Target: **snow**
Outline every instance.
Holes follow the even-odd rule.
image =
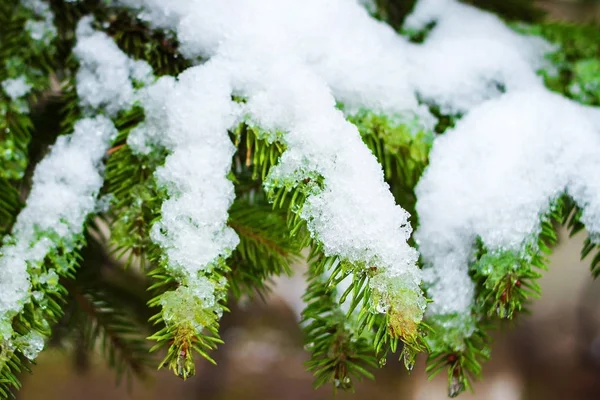
[[[538,70],[549,67],[544,55],[557,50],[554,46],[539,37],[521,35],[510,29],[495,15],[452,0],[421,0],[405,23],[405,28],[413,31],[423,30],[430,22],[435,22],[435,26],[427,36],[425,42],[414,49],[413,66],[414,74],[412,78],[419,94],[424,100],[439,105],[444,114],[461,114],[488,99],[496,97],[506,91],[517,90],[529,87],[543,87],[543,79],[535,74]]]
[[[540,38],[524,36],[512,31],[497,16],[453,0],[421,0],[407,21],[406,28],[414,30],[422,29],[431,21],[438,22],[423,44],[414,44],[397,34],[388,26],[371,18],[360,4],[343,0],[294,2],[290,0],[254,2],[249,0],[238,0],[231,3],[203,0],[192,3],[180,1],[166,3],[153,0],[139,1],[128,0],[127,4],[146,5],[140,13],[159,26],[175,30],[185,56],[193,59],[198,56],[208,58],[217,53],[240,53],[242,49],[224,49],[237,41],[263,42],[266,58],[281,57],[280,47],[290,49],[326,81],[335,98],[351,111],[361,107],[388,113],[413,113],[426,118],[427,110],[417,102],[417,96],[440,106],[443,111],[451,114],[464,112],[486,99],[498,96],[501,91],[523,88],[533,84],[542,85],[541,79],[535,75],[536,70],[547,65],[544,55],[555,48]]]
[[[336,99],[349,108],[367,107],[392,112],[430,115],[418,103],[410,83],[406,57],[410,44],[398,38],[391,28],[372,19],[358,3],[345,1],[319,2],[314,0],[301,3],[286,1],[237,1],[232,4],[212,1],[162,3],[146,2],[145,15],[158,15],[156,25],[168,23],[176,30],[183,54],[191,58],[200,56],[211,61],[183,72],[175,84],[171,78],[157,82],[163,89],[148,88],[141,96],[143,105],[161,116],[148,122],[133,135],[132,143],[141,153],[158,144],[174,150],[156,174],[159,183],[168,189],[171,196],[162,207],[162,219],[153,231],[153,239],[165,249],[169,268],[189,281],[199,273],[210,273],[216,260],[227,255],[237,243],[235,235],[226,228],[227,210],[233,198],[233,185],[226,179],[234,149],[226,133],[243,119],[267,132],[280,131],[287,149],[265,183],[267,189],[298,186],[307,179],[311,180],[301,217],[305,219],[313,236],[321,242],[326,255],[335,255],[367,268],[376,267],[383,279],[373,280],[375,290],[385,291],[394,282],[402,281],[407,288],[418,294],[416,320],[420,319],[426,304],[420,290],[420,272],[416,266],[417,252],[406,243],[411,231],[407,213],[396,204],[383,177],[381,167],[362,141],[358,131],[336,107]],[[393,294],[384,304],[374,305],[374,311],[385,312],[394,300]],[[231,101],[232,93],[246,98],[244,105]],[[315,184],[320,178],[323,182],[322,190]],[[339,71],[342,64],[348,71]]]
[[[76,79],[77,92],[81,105],[90,110],[104,109],[109,116],[115,116],[118,111],[131,107],[136,98],[132,80],[136,80],[142,83],[148,83],[152,81],[152,69],[146,62],[133,60],[123,53],[109,36],[102,32],[96,31],[91,27],[92,17],[84,17],[78,24],[76,33],[77,37],[77,43],[73,51],[80,64]]]
[[[136,95],[138,100],[145,111],[145,121],[132,130],[128,136],[127,142],[133,151],[139,154],[147,154],[156,148],[163,148],[167,147],[171,148],[174,146],[169,136],[165,134],[169,128],[167,108],[165,99],[171,95],[177,81],[171,77],[165,76],[156,81],[155,84],[140,89]]]
[[[16,78],[3,80],[1,84],[4,91],[10,99],[14,101],[19,99],[27,95],[31,91],[32,85],[28,83],[25,76],[23,75]]]
[[[102,169],[101,162],[112,138],[117,134],[111,121],[104,117],[81,119],[77,122],[71,135],[59,137],[48,155],[37,165],[32,178],[32,187],[26,205],[19,214],[11,234],[4,241],[4,245],[0,250],[2,256],[0,260],[0,330],[5,340],[11,339],[12,331],[10,325],[13,316],[20,312],[25,304],[31,301],[32,290],[31,280],[37,280],[38,285],[46,285],[50,291],[56,286],[57,276],[53,268],[43,273],[41,265],[45,257],[61,243],[68,246],[73,244],[77,236],[81,234],[86,217],[94,210],[96,196],[102,185]],[[50,240],[47,235],[52,235],[57,239]]]
[[[21,4],[26,8],[32,11],[37,18],[38,19],[26,21],[25,28],[29,33],[31,38],[35,41],[41,42],[45,45],[49,45],[54,38],[56,37],[57,33],[56,27],[54,25],[54,16],[49,5],[41,0],[21,0]]]
[[[232,89],[228,72],[217,62],[210,61],[204,65],[188,69],[175,80],[169,77],[160,78],[154,85],[142,90],[139,97],[148,117],[145,122],[132,132],[128,141],[133,150],[142,153],[147,153],[155,146],[164,147],[171,151],[164,165],[158,168],[155,174],[158,185],[166,189],[169,197],[163,204],[161,210],[161,220],[153,225],[151,237],[163,249],[167,268],[181,283],[176,296],[173,291],[163,295],[163,318],[169,323],[172,315],[189,316],[176,321],[182,322],[192,320],[198,311],[192,305],[221,314],[223,309],[214,297],[215,287],[224,284],[214,281],[213,270],[240,242],[233,230],[227,226],[228,210],[235,198],[233,183],[227,178],[235,148],[229,138],[228,130],[236,126],[239,121],[240,108],[231,99]],[[199,332],[203,326],[196,326]]]
[[[480,238],[489,250],[509,250],[519,254],[527,244],[535,243],[540,232],[540,220],[549,212],[552,202],[566,192],[583,208],[582,221],[592,235],[600,233],[600,186],[597,180],[600,169],[596,156],[600,150],[600,124],[589,117],[591,109],[541,88],[532,88],[526,91],[513,92],[485,103],[474,109],[459,122],[454,129],[437,139],[430,155],[430,164],[417,188],[417,209],[421,224],[416,236],[422,256],[431,266],[427,280],[438,283],[428,291],[435,301],[431,308],[431,313],[467,312],[473,295],[473,290],[467,274],[475,239]]]

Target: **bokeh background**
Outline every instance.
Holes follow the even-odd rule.
[[[243,301],[233,305],[231,313],[225,315],[222,322],[222,336],[225,342],[214,355],[218,365],[214,366],[202,360],[197,363],[197,375],[184,383],[167,371],[159,371],[150,375],[147,380],[116,383],[114,371],[109,370],[99,354],[81,354],[68,348],[52,348],[42,353],[31,375],[23,375],[23,389],[17,394],[20,400],[178,399],[229,400],[233,399],[290,400],[332,399],[335,395],[330,387],[313,390],[311,373],[305,371],[303,364],[307,359],[297,322],[301,308],[300,297],[303,291],[302,265],[298,265],[295,277],[276,280],[273,294],[263,300]],[[544,297],[533,302],[530,315],[521,316],[513,326],[506,326],[492,335],[495,339],[491,361],[484,366],[484,381],[476,382],[474,394],[462,394],[461,399],[536,400],[600,400],[600,281],[591,280],[588,262],[579,262],[579,253],[586,233],[570,238],[561,232],[559,244],[551,258],[550,269],[541,280]],[[367,381],[357,384],[355,394],[338,393],[337,399],[422,399],[433,400],[446,398],[446,376],[440,376],[428,382],[424,371],[425,363],[422,357],[410,375],[395,358],[390,358],[385,368],[376,372],[376,382]],[[548,18],[579,22],[600,21],[600,0],[543,0],[538,2],[548,13]]]

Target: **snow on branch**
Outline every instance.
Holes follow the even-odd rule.
[[[36,167],[33,177],[32,188],[25,207],[18,216],[11,235],[5,238],[0,257],[0,333],[2,340],[10,341],[13,334],[11,324],[12,318],[22,310],[24,305],[34,300],[39,303],[43,300],[41,292],[32,292],[32,281],[50,290],[59,283],[56,268],[42,269],[45,257],[61,245],[68,249],[73,248],[82,232],[86,217],[95,210],[95,198],[103,183],[101,161],[116,130],[111,121],[102,116],[90,119],[83,119],[77,122],[71,135],[59,137],[49,153]],[[33,359],[38,353],[31,353]]]
[[[94,30],[91,25],[92,17],[84,17],[78,24],[76,33],[77,37],[77,43],[73,51],[80,64],[76,79],[77,92],[81,105],[87,109],[96,110],[104,109],[109,116],[115,116],[118,111],[130,108],[134,101],[134,82],[143,83],[149,83],[152,79],[152,69],[146,62],[133,60],[123,53],[109,36],[102,32]]]
[[[430,315],[470,315],[475,289],[468,272],[479,240],[491,251],[520,251],[537,242],[542,220],[558,197],[567,193],[583,209],[582,220],[594,236],[600,232],[600,189],[594,180],[600,167],[593,156],[600,150],[598,110],[584,107],[546,90],[537,70],[551,68],[544,56],[556,48],[542,39],[517,34],[495,16],[454,0],[421,0],[406,21],[405,31],[422,33],[422,43],[397,34],[389,26],[371,17],[359,1],[337,0],[195,0],[121,0],[117,3],[137,8],[138,16],[154,26],[176,32],[180,52],[195,64],[177,77],[164,77],[153,83],[149,65],[127,57],[107,35],[92,29],[90,17],[79,22],[74,53],[81,64],[76,80],[81,106],[113,116],[140,101],[147,119],[131,131],[127,141],[134,153],[147,154],[159,148],[168,152],[165,162],[153,175],[160,190],[166,194],[158,221],[154,223],[150,237],[160,248],[165,269],[178,283],[177,289],[159,296],[163,320],[168,324],[189,324],[198,334],[222,314],[226,283],[221,272],[224,262],[240,241],[228,224],[228,210],[234,199],[234,186],[228,177],[235,148],[229,135],[241,122],[256,128],[261,140],[280,143],[285,150],[263,183],[266,192],[301,190],[306,201],[296,210],[327,256],[337,257],[369,275],[373,313],[398,313],[404,334],[415,336],[427,303],[421,289],[422,277],[433,300]],[[101,183],[99,161],[114,130],[109,120],[99,117],[78,122],[72,139],[61,138],[36,171],[31,197],[3,251],[0,271],[2,332],[10,337],[9,320],[31,296],[28,272],[44,259],[53,243],[35,235],[39,231],[51,231],[63,238],[78,234]],[[345,116],[364,110],[414,121],[431,131],[436,122],[428,106],[437,106],[442,113],[462,117],[454,128],[434,141],[429,167],[417,188],[419,227],[416,237],[426,269],[419,271],[417,251],[408,244],[412,231],[408,213],[396,204],[375,157],[362,141],[358,130]],[[39,194],[41,190],[67,200],[54,205]]]
[[[266,140],[281,140],[287,149],[265,182],[268,193],[275,188],[308,187],[306,200],[301,213],[314,237],[320,241],[326,254],[335,255],[363,267],[377,269],[379,278],[372,280],[373,289],[383,293],[372,309],[382,313],[408,299],[388,289],[402,287],[417,295],[409,300],[416,303],[412,314],[405,317],[419,324],[425,307],[420,288],[420,273],[416,266],[417,252],[406,244],[411,232],[407,213],[395,204],[376,159],[362,142],[358,131],[335,106],[338,100],[348,108],[366,107],[393,113],[415,113],[431,119],[425,107],[419,105],[409,79],[408,42],[401,41],[389,27],[372,19],[358,3],[338,1],[328,3],[279,1],[222,3],[214,1],[158,3],[148,1],[143,14],[160,26],[168,22],[177,33],[182,52],[189,58],[200,56],[210,61],[184,72],[176,84],[156,83],[170,88],[163,91],[150,88],[143,95],[164,98],[165,118],[153,122],[170,125],[161,140],[150,120],[145,123],[146,136],[137,130],[132,143],[167,143],[173,151],[157,174],[158,181],[168,188],[173,197],[163,204],[163,217],[153,238],[168,252],[169,268],[192,272],[206,269],[237,243],[226,232],[227,208],[232,198],[232,187],[225,178],[233,149],[227,138],[227,130],[243,120],[271,134]],[[183,242],[198,237],[195,248],[211,250],[194,256],[195,250]],[[240,105],[230,99],[233,94],[245,99]],[[209,227],[198,232],[196,227]]]
[[[429,312],[443,314],[468,312],[474,294],[467,272],[475,249],[475,242],[479,237],[489,251],[512,251],[522,255],[527,245],[535,245],[541,230],[541,222],[555,200],[564,194],[570,195],[583,210],[581,219],[594,238],[600,231],[600,186],[597,180],[600,169],[597,155],[600,150],[600,126],[594,116],[599,110],[584,106],[541,88],[532,88],[526,91],[513,92],[485,103],[470,112],[450,131],[436,141],[430,157],[431,162],[417,188],[417,208],[421,223],[417,236],[420,252],[431,268],[428,273],[428,280],[436,284],[428,291],[434,300]]]

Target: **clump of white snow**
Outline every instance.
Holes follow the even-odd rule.
[[[59,137],[49,153],[36,167],[32,180],[32,187],[26,205],[18,216],[10,236],[5,239],[5,244],[0,250],[0,331],[5,339],[9,339],[12,333],[10,326],[12,317],[21,311],[24,305],[31,300],[32,292],[31,279],[35,276],[42,285],[55,285],[56,273],[52,270],[42,274],[41,263],[48,254],[59,245],[59,241],[66,245],[74,243],[76,237],[81,234],[86,217],[94,210],[96,196],[102,185],[102,166],[101,162],[116,131],[111,121],[104,117],[98,117],[91,119],[83,119],[75,124],[74,131],[71,135]],[[50,241],[48,234],[55,238]]]
[[[9,98],[14,101],[19,99],[27,95],[31,91],[32,85],[28,83],[25,76],[23,75],[16,78],[3,80],[1,84],[4,91]]]
[[[21,4],[33,12],[38,19],[32,20],[28,20],[25,25],[25,29],[29,32],[31,38],[35,41],[43,43],[44,45],[48,45],[57,36],[57,31],[54,22],[54,15],[51,10],[49,4],[41,0],[21,0]]]
[[[411,77],[418,93],[424,100],[439,105],[443,113],[452,114],[462,113],[488,99],[498,97],[501,93],[532,86],[543,87],[543,80],[535,73],[547,65],[545,55],[557,49],[540,37],[521,35],[508,28],[500,18],[492,14],[454,0],[420,0],[405,22],[405,28],[412,30],[421,30],[431,23],[435,24],[422,45],[416,45],[411,59],[413,75]]]
[[[177,81],[169,77],[160,78],[155,84],[143,90],[140,97],[147,116],[146,121],[133,131],[128,141],[133,150],[142,153],[150,152],[152,144],[164,147],[170,151],[163,166],[159,167],[155,174],[158,185],[166,189],[169,197],[163,204],[161,210],[161,220],[154,225],[151,234],[153,241],[162,247],[168,270],[179,279],[182,286],[177,291],[187,295],[185,302],[170,292],[163,296],[163,317],[168,323],[173,315],[188,315],[191,319],[198,311],[194,309],[180,309],[194,304],[219,314],[223,312],[214,294],[216,289],[212,271],[237,246],[239,239],[233,230],[227,226],[228,210],[235,196],[233,184],[227,177],[235,149],[227,132],[239,123],[240,108],[231,98],[232,89],[229,72],[224,65],[212,61],[207,64],[189,69],[179,76]],[[192,295],[197,296],[195,301],[190,300]]]
[[[146,62],[132,59],[122,52],[111,38],[103,32],[95,31],[91,25],[92,17],[85,17],[79,23],[77,29],[77,43],[73,51],[80,63],[80,68],[76,76],[77,86],[77,93],[80,100],[80,104],[93,110],[104,109],[109,115],[114,116],[119,111],[131,107],[135,99],[135,92],[132,80],[136,80],[141,83],[148,83],[152,81],[152,69]]]
[[[145,87],[139,90],[136,96],[145,111],[145,120],[132,130],[128,136],[127,142],[133,151],[139,154],[149,154],[153,148],[171,148],[175,145],[166,133],[169,128],[169,117],[165,99],[168,99],[177,83],[176,78],[165,76],[156,81],[155,84]]]
[[[520,252],[528,244],[535,243],[540,232],[542,217],[549,212],[551,203],[565,193],[571,196],[583,210],[582,221],[593,235],[600,233],[600,185],[597,178],[600,168],[597,155],[600,150],[600,125],[590,117],[590,109],[542,88],[535,87],[526,91],[514,92],[487,102],[474,109],[456,124],[455,128],[436,140],[430,155],[430,164],[417,188],[417,205],[420,221],[417,237],[420,252],[428,265],[427,278],[434,286],[428,291],[435,302],[430,306],[433,313],[467,312],[474,294],[467,273],[476,238],[480,238],[488,249]]]

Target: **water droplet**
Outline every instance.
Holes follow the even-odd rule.
[[[462,382],[458,377],[454,376],[453,376],[449,382],[448,391],[448,396],[452,398],[456,397],[457,396],[465,390],[464,384]]]

